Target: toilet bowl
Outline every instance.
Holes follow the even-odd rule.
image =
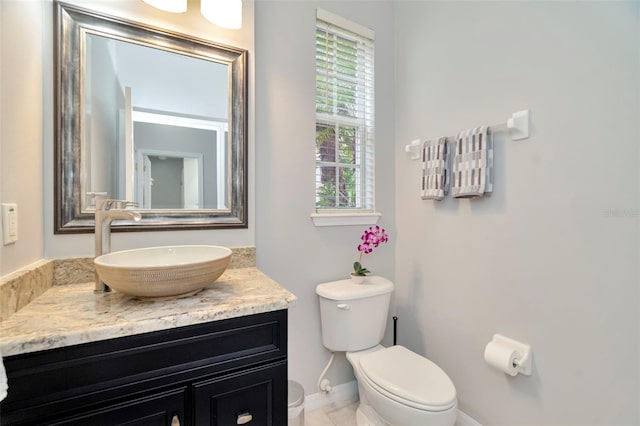
[[[383,277],[368,277],[366,284],[354,284],[349,279],[320,284],[315,288],[320,300],[323,345],[332,351],[343,351],[353,368],[358,385],[360,400],[356,418],[358,426],[453,426],[455,422],[457,403],[455,386],[445,372],[434,363],[402,346],[384,347],[380,345],[386,326],[388,310],[393,283]]]
[[[358,425],[447,426],[455,424],[457,403],[455,387],[447,375],[437,365],[401,346],[394,346],[387,348],[377,346],[367,350],[347,353],[347,358],[353,368],[357,380],[360,397],[359,418]]]

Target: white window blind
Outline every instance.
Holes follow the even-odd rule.
[[[374,212],[374,34],[372,30],[318,8],[316,26],[316,213],[350,212]]]

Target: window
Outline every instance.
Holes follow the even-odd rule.
[[[316,214],[366,214],[374,211],[374,31],[318,8],[316,26]]]

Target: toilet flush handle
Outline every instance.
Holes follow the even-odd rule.
[[[337,308],[340,309],[344,310],[348,310],[350,309],[350,305],[345,303],[339,303],[341,304],[337,304]]]

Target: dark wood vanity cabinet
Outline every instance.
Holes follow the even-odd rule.
[[[1,426],[16,425],[157,425],[161,426],[194,425],[287,425],[287,310],[281,310],[85,344],[7,357],[4,362],[9,382],[9,395],[0,405],[0,422]]]

